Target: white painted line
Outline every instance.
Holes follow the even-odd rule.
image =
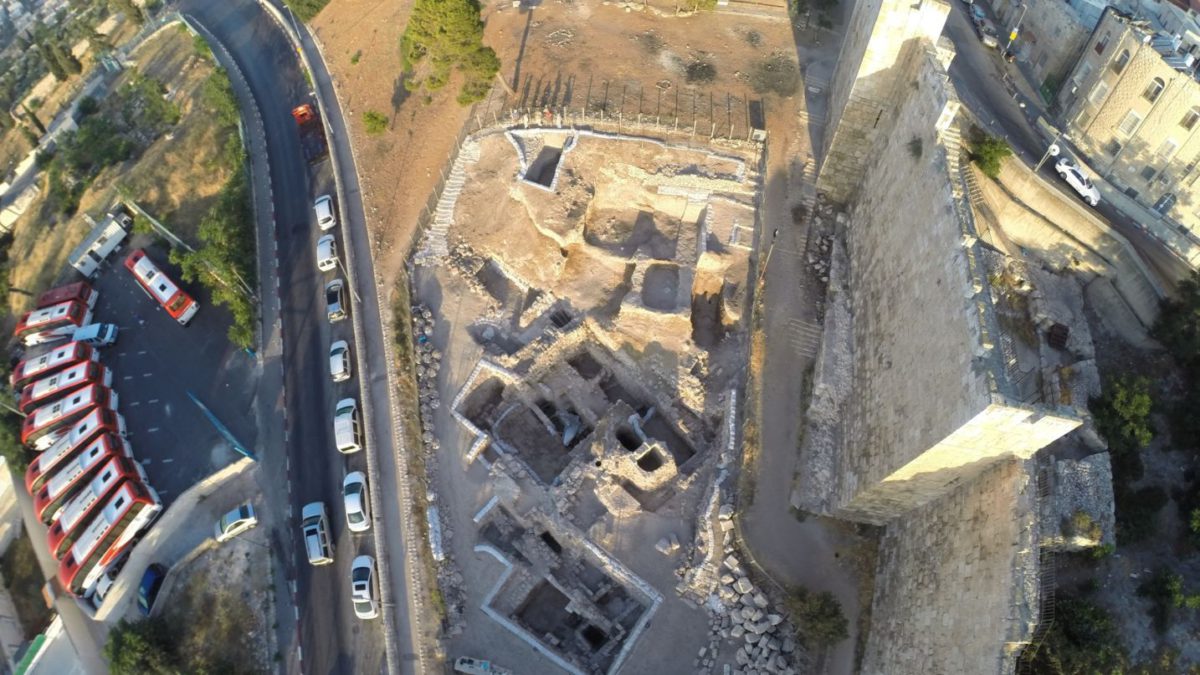
[[[294,604],[293,607],[295,620],[299,622],[300,616],[298,606]]]
[[[161,460],[164,463],[171,463],[176,460],[173,459],[175,458],[165,458]]]
[[[118,355],[118,357],[123,357],[127,354],[124,352],[119,352]]]
[[[125,375],[127,376],[123,376],[123,380],[129,380],[133,379],[133,376]]]
[[[158,403],[159,401],[159,399],[151,399],[151,400],[147,402],[151,404]]]
[[[146,430],[150,433],[153,433],[159,431],[159,428],[157,427],[153,427]]]
[[[138,402],[134,401],[136,402],[131,402],[129,405],[132,407],[140,405],[140,402]]]
[[[148,350],[142,350],[138,352],[138,355],[144,355],[149,352],[146,351]]]
[[[144,378],[148,378],[152,376],[152,373],[144,373],[143,376]]]

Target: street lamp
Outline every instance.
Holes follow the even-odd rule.
[[[1035,167],[1033,172],[1037,173],[1050,156],[1056,156],[1060,153],[1060,148],[1058,144],[1060,140],[1065,139],[1070,140],[1065,131],[1059,131],[1057,135]]]
[[[1009,40],[1004,51],[1007,54],[1016,38],[1025,14],[1027,10],[1028,5],[1023,3],[1020,5],[1021,13],[1016,23],[1011,30]]]

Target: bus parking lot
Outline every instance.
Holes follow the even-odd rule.
[[[212,305],[202,286],[181,281],[177,269],[169,265],[167,252],[143,236],[135,236],[105,261],[92,282],[100,295],[93,313],[95,322],[113,323],[119,327],[118,343],[102,351],[101,362],[113,371],[113,388],[120,396],[120,413],[124,416],[132,449],[166,506],[192,485],[241,457],[191,396],[199,400],[244,448],[252,452],[257,438],[253,410],[257,371],[255,357],[231,344],[225,335],[233,320],[222,307]],[[198,301],[201,309],[186,327],[180,325],[146,294],[123,265],[124,258],[139,245]]]

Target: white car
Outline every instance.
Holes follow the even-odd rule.
[[[345,477],[343,485],[343,495],[348,529],[357,533],[366,532],[370,527],[370,512],[366,478],[362,471],[354,471]]]
[[[345,340],[339,340],[331,344],[330,351],[330,371],[331,377],[334,382],[338,382],[347,380],[351,377],[352,371],[350,350],[348,344]]]
[[[1099,191],[1073,160],[1068,157],[1062,157],[1055,163],[1055,168],[1059,175],[1090,205],[1094,207],[1099,203],[1100,199]]]
[[[337,223],[333,207],[333,199],[328,195],[324,195],[317,198],[314,202],[314,210],[319,228],[323,231],[329,230],[335,227]]]
[[[333,563],[333,545],[329,537],[327,511],[323,502],[312,502],[303,507],[301,513],[301,521],[302,535],[308,561],[312,566],[320,566]]]
[[[378,616],[378,609],[374,597],[374,587],[373,583],[374,571],[374,561],[372,557],[367,555],[360,555],[353,560],[351,570],[351,595],[355,615],[360,619],[371,619]]]
[[[241,505],[224,515],[215,525],[215,540],[219,543],[224,542],[243,532],[253,528],[259,523],[251,503]]]
[[[317,264],[318,269],[322,271],[331,271],[337,268],[338,262],[336,239],[333,234],[327,234],[320,237],[317,242],[316,252]]]

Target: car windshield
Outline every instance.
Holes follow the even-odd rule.
[[[361,613],[367,613],[372,611],[373,607],[371,601],[367,600],[363,600],[355,599],[354,601],[355,609]]]

